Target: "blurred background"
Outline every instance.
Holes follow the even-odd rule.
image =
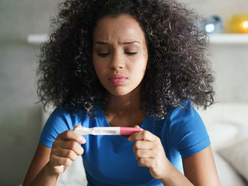
[[[0,159],[1,163],[0,168],[0,185],[7,186],[14,186],[22,183],[30,162],[33,156],[39,137],[42,127],[42,109],[40,104],[35,104],[38,100],[36,93],[36,70],[39,52],[39,43],[28,42],[27,39],[30,34],[47,34],[49,31],[50,17],[56,15],[58,3],[63,1],[55,0],[0,0],[0,152]],[[217,36],[211,37],[212,43],[210,47],[211,59],[216,78],[215,84],[216,92],[216,101],[225,102],[248,103],[248,87],[247,83],[248,77],[248,41],[242,38],[231,40],[226,37],[222,38]],[[227,31],[226,26],[234,14],[242,12],[248,13],[248,7],[247,0],[179,0],[191,8],[196,9],[200,14],[206,17],[217,15],[223,19],[224,26],[223,33],[219,33],[220,36]]]

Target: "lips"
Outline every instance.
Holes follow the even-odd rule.
[[[114,84],[117,85],[123,83],[127,80],[127,78],[119,74],[115,74],[111,76],[110,76],[109,80]]]

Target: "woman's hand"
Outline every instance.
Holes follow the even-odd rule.
[[[157,179],[163,179],[166,177],[170,164],[165,154],[164,149],[159,138],[150,132],[145,130],[144,131],[138,132],[131,135],[128,139],[130,141],[135,141],[134,145],[133,146],[133,150],[136,156],[139,165],[142,166],[148,167],[152,176]]]
[[[78,133],[74,131],[70,130],[68,130],[64,132],[60,134],[59,134],[54,142],[52,147],[50,156],[50,160],[48,164],[51,172],[53,174],[59,175],[63,173],[70,164],[77,159],[77,157],[83,154],[84,150],[80,144],[81,143],[82,144],[86,143],[86,142],[85,138]],[[77,125],[74,129],[78,127],[82,127],[81,125]]]

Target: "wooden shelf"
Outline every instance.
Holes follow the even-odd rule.
[[[211,43],[216,44],[248,44],[248,34],[213,34],[209,35]],[[27,42],[31,44],[39,44],[44,42],[48,40],[50,38],[45,34],[29,34],[27,38]]]
[[[213,35],[209,35],[211,43],[216,44],[248,44],[248,34],[211,34]]]
[[[48,35],[44,34],[29,34],[27,37],[27,43],[32,44],[40,44],[47,41],[49,39]]]

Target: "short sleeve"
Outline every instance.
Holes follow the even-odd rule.
[[[44,145],[50,148],[52,148],[52,145],[55,140],[59,134],[67,130],[71,130],[75,127],[75,123],[71,118],[70,114],[66,112],[66,110],[62,108],[56,108],[52,113],[48,119],[42,131],[39,141]]]
[[[183,158],[185,158],[193,155],[199,152],[204,149],[210,145],[210,140],[205,126],[201,118],[197,112],[189,102],[184,108],[177,108],[173,110],[170,116],[170,136],[171,140],[174,144],[174,145],[178,150]]]

